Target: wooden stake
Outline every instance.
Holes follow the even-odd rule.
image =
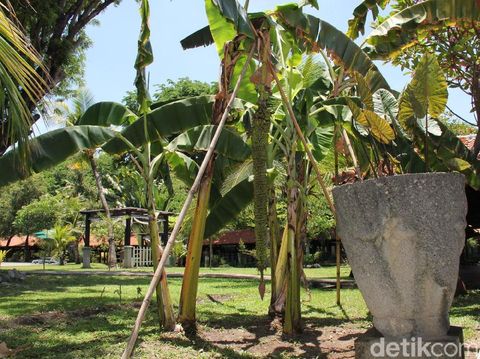
[[[348,135],[344,127],[342,130],[342,136],[344,140],[354,165],[355,171],[359,179],[361,180],[362,178],[359,164]]]
[[[255,44],[253,44],[249,54],[227,105],[202,163],[200,167],[194,182],[189,192],[170,236],[165,246],[163,254],[159,262],[139,311],[130,337],[121,359],[127,359],[131,357],[139,332],[142,323],[144,319],[153,294],[158,283],[160,281],[162,272],[171,249],[180,230],[182,224],[187,214],[188,209],[199,187],[201,180],[209,162],[214,153],[214,150],[227,119],[230,110],[235,99],[241,83],[251,60],[255,49]]]

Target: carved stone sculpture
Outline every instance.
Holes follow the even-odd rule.
[[[436,337],[446,335],[449,328],[449,309],[452,303],[458,277],[459,259],[464,245],[467,207],[463,175],[452,173],[425,173],[386,177],[337,187],[333,191],[337,214],[337,230],[344,246],[358,286],[373,317],[374,326],[386,337],[396,338],[417,336]]]

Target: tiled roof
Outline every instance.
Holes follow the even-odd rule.
[[[19,236],[15,235],[17,236],[12,237],[8,246],[11,247],[24,247],[27,236]],[[38,238],[34,236],[30,235],[28,239],[28,246],[31,247],[38,245],[41,240],[41,239]],[[7,247],[8,239],[9,238],[0,238],[0,247]]]
[[[248,244],[255,243],[255,234],[253,229],[243,229],[245,230],[240,230],[225,232],[220,235],[214,239],[212,245],[218,246],[219,245],[238,245],[241,239],[242,243]],[[208,245],[210,244],[210,240],[205,240],[203,244]]]

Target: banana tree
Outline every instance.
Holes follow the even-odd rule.
[[[252,70],[253,83],[245,84],[240,94],[243,99],[261,105],[264,99],[257,101],[262,94],[268,92],[264,87],[267,82],[269,88],[272,78],[267,66],[262,61],[266,56],[262,56],[262,50],[271,53],[269,41],[271,36],[280,42],[279,50],[286,50],[285,56],[289,56],[287,45],[283,45],[282,41],[289,43],[280,37],[285,33],[285,37],[291,34],[300,35],[301,50],[314,51],[321,49],[326,49],[337,54],[345,68],[350,71],[355,70],[367,76],[368,80],[375,88],[388,87],[385,81],[368,57],[352,42],[345,36],[328,24],[308,15],[304,15],[299,7],[295,5],[288,5],[279,7],[269,14],[255,14],[255,26],[248,20],[248,16],[243,8],[235,2],[216,2],[206,1],[207,12],[209,19],[210,25],[187,38],[182,41],[184,48],[208,44],[215,41],[218,50],[222,48],[224,42],[230,40],[238,33],[248,37],[254,28],[260,45],[267,43],[269,44],[260,48],[257,58],[262,65],[256,72]],[[284,321],[287,325],[287,331],[292,331],[299,328],[299,315],[295,314],[300,311],[293,307],[300,307],[295,304],[290,306],[293,319]],[[296,210],[296,188],[291,188],[290,214]],[[298,261],[290,263],[292,278],[299,278]],[[295,230],[290,233],[290,250],[294,250],[299,244],[293,245]],[[299,294],[292,294],[299,292],[294,288],[290,298],[299,303]],[[293,224],[296,220],[295,215],[290,215],[290,228],[296,228]],[[277,25],[265,31],[265,24],[270,22]],[[262,85],[257,94],[253,90],[255,83]],[[257,180],[261,180],[266,177],[262,174],[256,173]],[[294,167],[290,161],[291,174],[295,179]],[[258,111],[265,115],[262,106],[258,106]],[[301,57],[301,53],[296,52],[295,61]],[[275,256],[275,246],[272,246],[271,255]],[[289,90],[290,100],[296,95]],[[265,202],[264,198],[255,202],[260,204]],[[263,204],[263,210],[259,218],[263,217],[265,206]],[[263,151],[254,152],[254,156]],[[260,170],[265,172],[265,166]],[[262,18],[270,20],[262,21]],[[268,33],[268,38],[264,35]],[[259,122],[254,122],[254,126]],[[292,153],[288,156],[292,158]],[[261,239],[264,234],[260,234]]]
[[[195,325],[195,312],[199,270],[201,254],[207,216],[207,203],[209,203],[212,183],[216,161],[215,157],[212,157],[207,165],[205,173],[201,181],[197,197],[197,203],[192,223],[191,233],[188,241],[186,263],[182,285],[179,309],[179,320],[187,329],[194,329]],[[211,119],[211,124],[215,126],[219,123],[221,117],[226,109],[227,102],[230,96],[230,84],[236,74],[235,71],[238,61],[244,51],[238,48],[241,39],[239,39],[226,45],[224,49],[222,63],[222,70],[219,83],[219,92],[215,97],[215,101],[213,107],[213,115]]]

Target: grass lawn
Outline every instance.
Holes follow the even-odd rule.
[[[135,358],[194,358],[313,357],[332,352],[352,355],[353,339],[370,325],[366,306],[358,290],[346,289],[342,291],[342,307],[335,306],[335,290],[311,290],[311,296],[303,292],[303,316],[306,328],[304,334],[289,340],[275,334],[274,330],[269,328],[269,320],[266,314],[269,300],[260,301],[257,290],[258,282],[254,280],[233,280],[205,278],[200,281],[197,317],[200,324],[199,333],[194,337],[187,337],[183,334],[165,333],[159,334],[156,320],[157,316],[152,305],[140,334],[141,339],[135,353]],[[123,350],[138,310],[139,303],[149,282],[149,278],[140,277],[98,276],[49,276],[29,275],[24,283],[8,286],[0,286],[0,342],[5,341],[9,348],[18,348],[17,358],[118,358]],[[466,342],[479,341],[480,290],[455,301],[452,311],[452,323],[465,327]],[[173,278],[169,280],[172,298],[178,301],[181,279]]]
[[[253,275],[260,274],[256,268],[249,268],[227,267],[205,268],[204,267],[200,268],[200,273],[216,273],[239,274],[249,274]],[[336,266],[329,266],[323,266],[320,268],[305,268],[304,271],[308,278],[336,279]],[[62,266],[58,265],[46,265],[44,270],[51,271],[61,271],[80,270],[85,271],[108,270],[108,268],[105,264],[97,263],[92,263],[92,269],[82,269],[80,264],[70,263]],[[129,269],[119,268],[114,270],[121,271],[144,272],[151,272],[154,270],[150,267],[143,267],[139,268],[133,268]],[[43,265],[32,265],[17,267],[17,269],[22,271],[39,270],[43,270]],[[350,269],[349,265],[341,265],[341,279],[349,279]],[[167,273],[183,273],[185,267],[167,267]],[[14,267],[1,265],[0,270],[6,270]],[[269,268],[267,268],[266,275],[269,275]]]

